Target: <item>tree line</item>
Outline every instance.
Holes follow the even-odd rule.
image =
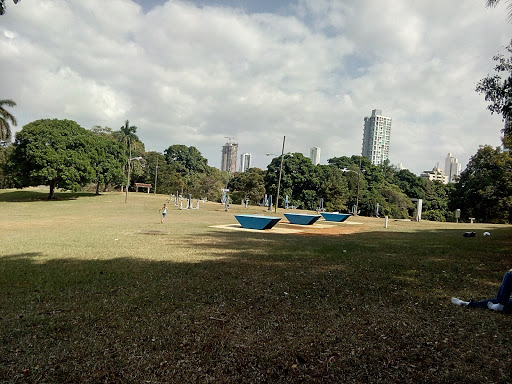
[[[251,204],[261,204],[265,195],[276,197],[281,157],[275,157],[265,170],[254,168],[230,175],[211,166],[196,147],[176,144],[170,146],[162,153],[147,150],[137,135],[137,128],[127,122],[117,130],[98,126],[88,130],[69,120],[45,119],[27,124],[16,134],[14,144],[0,147],[0,188],[49,185],[49,199],[53,198],[56,188],[78,191],[85,187],[92,188],[98,193],[112,189],[122,190],[127,182],[128,166],[131,174],[129,189],[134,190],[134,183],[150,183],[161,194],[190,194],[195,198],[206,198],[213,201],[220,201],[222,188],[228,188],[231,201],[236,204],[247,201]],[[407,170],[398,170],[386,162],[381,165],[372,165],[369,159],[359,156],[329,158],[327,165],[315,165],[301,153],[284,154],[283,161],[279,206],[284,208],[286,195],[289,205],[301,209],[316,210],[322,205],[328,211],[352,211],[356,205],[359,214],[367,216],[389,216],[393,218],[409,218],[415,215],[415,199],[423,199],[423,219],[440,221],[455,221],[455,209],[461,209],[463,219],[471,217],[488,222],[510,222],[512,218],[512,158],[509,152],[483,145],[472,158],[457,183],[444,184],[419,177]]]

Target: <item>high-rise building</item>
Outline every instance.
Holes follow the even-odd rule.
[[[321,149],[317,147],[314,147],[310,148],[310,158],[313,164],[314,165],[318,165],[320,162],[320,157]]]
[[[249,153],[245,153],[240,156],[240,172],[244,172],[248,170],[251,166],[252,155]]]
[[[441,169],[437,166],[430,171],[425,171],[419,175],[421,176],[419,177],[430,179],[428,180],[435,181],[439,181],[445,184],[449,183],[448,182],[448,176],[446,176],[442,169]]]
[[[364,127],[362,151],[362,156],[369,158],[372,164],[377,165],[381,164],[389,158],[390,135],[392,119],[382,115],[382,110],[374,109],[370,117],[364,117]]]
[[[225,144],[222,148],[222,152],[221,171],[226,171],[230,173],[235,173],[237,168],[237,157],[238,143],[230,143]]]
[[[460,175],[461,169],[461,165],[458,161],[451,153],[448,153],[448,155],[445,161],[445,168],[444,173],[447,177],[447,182],[455,182],[457,177]]]

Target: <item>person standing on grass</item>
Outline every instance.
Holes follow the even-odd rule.
[[[464,301],[454,297],[451,298],[451,302],[456,305],[463,306],[479,308],[487,308],[496,311],[500,311],[506,313],[512,313],[512,301],[510,298],[512,291],[512,269],[508,272],[504,274],[503,280],[497,294],[495,298],[479,301],[475,301],[472,299],[469,301]]]
[[[167,213],[167,209],[166,204],[163,204],[163,206],[159,211],[162,215],[161,223],[162,225],[164,221]]]

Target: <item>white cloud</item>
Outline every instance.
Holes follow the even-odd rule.
[[[220,165],[220,152],[226,136],[237,137],[240,151],[253,153],[256,166],[265,167],[269,160],[264,153],[279,153],[282,137],[286,134],[286,151],[299,151],[308,155],[310,146],[321,146],[323,163],[330,157],[358,154],[361,148],[363,118],[376,108],[393,118],[391,160],[402,163],[416,173],[442,162],[449,151],[465,163],[481,144],[499,145],[500,118],[487,113],[485,100],[474,92],[476,82],[492,71],[492,57],[508,43],[512,30],[503,8],[488,10],[481,3],[434,1],[427,2],[399,0],[383,4],[368,0],[350,3],[333,0],[301,0],[289,3],[288,14],[247,13],[240,9],[213,6],[201,7],[189,2],[170,0],[145,13],[140,6],[129,0],[89,1],[40,0],[10,6],[0,25],[0,70],[5,98],[12,98],[19,104],[13,112],[21,125],[39,118],[53,117],[74,119],[83,126],[106,125],[116,129],[127,119],[139,128],[138,133],[148,149],[162,151],[172,144],[195,145],[215,167]]]

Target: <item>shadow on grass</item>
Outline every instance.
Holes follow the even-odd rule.
[[[475,277],[496,278],[498,285],[505,266],[512,262],[506,245],[511,243],[511,229],[497,229],[488,237],[464,238],[457,230],[417,233],[389,233],[379,232],[323,237],[212,231],[202,236],[182,240],[198,252],[222,257],[193,264],[125,258],[106,260],[43,260],[38,253],[8,255],[0,259],[0,335],[0,380],[6,382],[222,382],[226,383],[253,382],[305,383],[376,382],[432,383],[453,382],[511,382],[510,357],[512,349],[508,341],[511,317],[489,312],[455,307],[448,302],[452,292],[461,293],[467,288],[476,294],[489,295],[494,293],[489,286],[475,284]]]
[[[16,190],[18,191],[6,192],[0,193],[0,202],[20,202],[43,201],[48,201],[49,191],[38,191]],[[55,192],[52,201],[67,200],[75,200],[79,198],[86,197],[93,197],[100,196],[93,193],[87,192]]]

